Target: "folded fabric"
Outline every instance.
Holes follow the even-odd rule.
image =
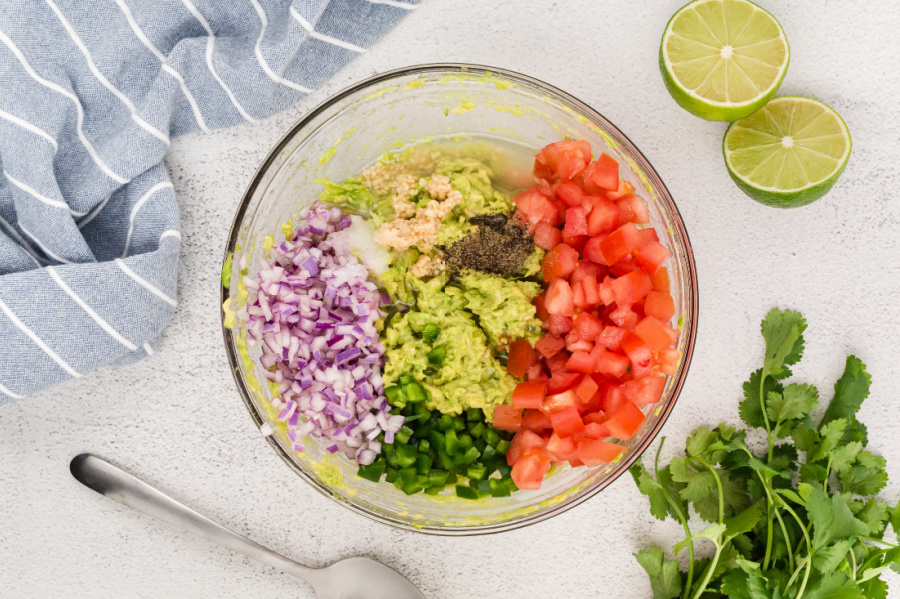
[[[293,104],[382,37],[418,4],[418,0],[73,0],[0,1],[0,236],[0,404],[104,365],[128,364],[154,353],[161,333],[177,306],[176,285],[180,239],[178,205],[162,160],[173,136],[260,120]]]

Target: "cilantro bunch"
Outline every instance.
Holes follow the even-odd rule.
[[[803,353],[806,322],[798,312],[773,310],[766,316],[761,327],[766,346],[764,365],[743,385],[745,399],[740,404],[740,417],[749,428],[765,431],[765,441],[757,452],[749,448],[747,432],[722,424],[713,429],[697,428],[686,441],[685,454],[660,469],[658,451],[652,474],[638,461],[630,470],[641,492],[650,498],[651,514],[662,521],[671,516],[682,525],[686,538],[672,547],[676,555],[687,549],[688,563],[686,573],[657,546],[634,555],[650,577],[654,599],[708,599],[724,597],[735,599],[886,599],[888,585],[879,577],[887,567],[900,571],[900,547],[883,539],[888,522],[900,533],[900,503],[894,508],[874,497],[887,483],[884,458],[865,450],[868,441],[866,428],[855,416],[869,392],[870,378],[860,360],[850,355],[822,418],[815,423],[809,415],[819,405],[819,393],[813,385],[785,381]],[[694,545],[702,542],[714,545],[713,557],[697,559]],[[689,526],[691,510],[711,525],[694,533]]]

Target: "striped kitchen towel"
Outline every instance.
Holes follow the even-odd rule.
[[[260,120],[295,103],[375,42],[417,6],[418,0],[27,0],[0,0],[0,341],[0,404],[104,365],[123,365],[153,354],[177,304],[176,283],[180,240],[178,206],[163,160],[172,136]]]

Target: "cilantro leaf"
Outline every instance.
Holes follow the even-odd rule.
[[[722,537],[726,531],[726,524],[714,523],[703,530],[693,534],[689,537],[672,546],[676,556],[692,541],[704,538],[713,542],[717,547],[721,547],[723,543]]]
[[[861,442],[851,442],[844,445],[837,447],[831,452],[832,468],[835,472],[841,473],[845,473],[849,471],[852,465],[856,463],[858,456],[863,448]]]
[[[642,461],[638,460],[629,469],[641,493],[649,498],[651,514],[659,520],[665,520],[669,513],[670,507],[663,488],[652,477],[643,465]]]
[[[765,341],[766,347],[763,373],[779,378],[784,374],[785,367],[796,363],[801,359],[804,346],[804,341],[802,335],[806,328],[806,322],[800,313],[794,311],[773,309],[766,316],[761,325],[761,331]]]
[[[888,584],[877,576],[864,582],[859,586],[867,599],[888,599]]]
[[[754,529],[762,516],[762,509],[758,501],[750,507],[738,514],[725,520],[725,539],[728,540],[740,534],[748,533]]]
[[[739,403],[739,412],[742,419],[748,426],[756,428],[763,428],[765,423],[760,400],[760,389],[762,384],[762,390],[766,397],[773,392],[781,393],[783,389],[782,385],[776,380],[770,377],[766,377],[764,385],[762,382],[763,369],[758,369],[751,374],[750,379],[743,384],[744,400]]]
[[[666,560],[661,548],[654,546],[649,549],[637,552],[633,555],[649,576],[654,599],[675,599],[682,594],[682,579],[678,563],[673,560]]]
[[[769,599],[773,596],[767,589],[766,580],[761,572],[757,569],[749,572],[742,570],[733,570],[723,577],[721,592],[731,599]]]
[[[881,456],[873,454],[867,451],[863,451],[858,454],[856,463],[844,472],[839,473],[839,479],[844,491],[859,495],[873,495],[885,487],[888,477],[886,470],[886,460]]]
[[[865,365],[853,355],[847,357],[844,373],[836,383],[834,396],[828,406],[819,426],[825,425],[837,419],[853,420],[863,401],[869,394],[871,379],[870,375],[865,371]]]
[[[804,599],[866,599],[859,588],[854,581],[849,580],[843,573],[837,572],[825,575],[809,587],[804,595]]]
[[[670,465],[673,481],[685,484],[678,493],[683,499],[692,503],[697,514],[703,519],[711,523],[718,519],[719,503],[716,476],[706,468],[695,469],[686,458],[675,458]],[[722,485],[725,504],[725,516],[728,517],[740,511],[749,504],[746,490],[724,470],[717,470],[717,474]]]
[[[818,391],[814,386],[793,383],[784,388],[782,393],[773,391],[768,394],[767,403],[767,413],[770,421],[776,423],[774,434],[777,438],[787,437],[793,427],[793,421],[806,417],[818,405]]]
[[[829,573],[836,570],[844,560],[851,547],[851,542],[847,540],[839,540],[833,545],[820,549],[813,553],[812,561],[813,567],[823,573]]]
[[[890,516],[890,507],[889,505],[874,498],[871,498],[864,503],[856,514],[857,518],[865,523],[868,528],[868,536],[880,539],[883,534]],[[855,506],[851,505],[851,509]]]
[[[823,490],[818,488],[813,490],[807,502],[807,511],[809,519],[814,528],[813,545],[816,550],[822,549],[836,540],[865,535],[868,531],[868,526],[853,515],[844,496],[839,494],[830,496]]]
[[[807,452],[808,461],[815,462],[826,458],[829,452],[839,445],[843,437],[847,427],[848,421],[844,419],[836,419],[821,427],[819,432],[820,439],[818,444],[813,452]]]
[[[900,535],[900,501],[896,506],[891,509],[890,516],[890,523],[895,533],[896,534]]]

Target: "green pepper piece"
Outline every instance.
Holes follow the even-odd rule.
[[[442,491],[444,487],[442,486],[430,486],[432,487],[427,487],[424,489],[424,493],[430,495],[439,495]]]
[[[478,422],[473,425],[470,420],[469,426],[470,424],[469,433],[474,437],[481,438],[485,436],[487,429],[483,423]]]
[[[414,482],[409,484],[404,484],[400,489],[407,495],[411,495],[419,492],[423,490],[423,487]]]
[[[472,447],[465,451],[463,455],[465,459],[465,465],[473,462],[479,458],[480,454],[476,448]]]
[[[473,500],[478,499],[478,491],[470,487],[461,485],[457,485],[455,489],[456,489],[456,495],[459,497]]]
[[[471,422],[480,422],[484,420],[484,415],[483,411],[479,408],[467,408],[465,414],[466,412],[466,418]]]
[[[429,476],[427,474],[423,474],[419,473],[416,478],[416,482],[417,486],[424,488],[429,486],[430,480]]]
[[[421,415],[423,418],[423,420],[427,420],[431,413],[425,405],[420,403],[412,404],[412,410],[415,415]]]
[[[434,487],[442,487],[446,486],[449,475],[449,471],[437,469],[433,469],[428,473],[429,477],[429,486]]]
[[[475,487],[479,490],[480,494],[488,495],[490,488],[489,479],[483,479],[476,482]]]
[[[437,460],[444,469],[451,470],[453,467],[453,459],[448,455],[444,449],[439,449],[438,452],[438,460]]]
[[[385,481],[389,483],[394,483],[398,479],[399,475],[399,469],[391,467],[388,467],[386,472]]]
[[[466,472],[466,476],[471,480],[481,480],[485,478],[487,474],[487,468],[482,464],[477,462],[468,466]]]
[[[491,478],[489,481],[489,489],[492,497],[498,498],[501,497],[509,497],[511,494],[511,490],[503,484],[500,480]]]
[[[407,468],[413,466],[416,462],[417,451],[414,446],[406,445],[400,445],[397,449],[397,459],[398,465],[402,468]]]
[[[498,469],[502,477],[509,477],[512,468],[503,460],[499,466]]]
[[[395,435],[395,442],[401,445],[407,445],[413,433],[412,429],[404,425]]]
[[[447,478],[446,485],[452,485],[458,482],[458,475],[455,473],[449,472]]]
[[[427,439],[423,439],[419,441],[417,448],[420,454],[428,454],[431,445]]]
[[[398,381],[401,386],[404,386],[416,382],[414,376],[408,373],[404,373],[399,377]]]
[[[430,364],[437,366],[442,365],[446,357],[447,349],[446,345],[440,345],[435,347],[430,351],[426,354],[426,358]]]
[[[495,457],[499,455],[495,448],[488,445],[482,450],[482,460],[490,460]]]
[[[415,381],[404,385],[403,389],[406,399],[409,403],[426,402],[427,396],[424,387]]]
[[[419,474],[426,474],[431,470],[432,461],[430,457],[420,452],[416,458],[416,469]]]
[[[510,478],[501,478],[501,484],[508,488],[511,492],[515,492],[519,490],[514,481]]]
[[[506,453],[510,445],[510,442],[505,440],[500,440],[495,446],[494,444],[495,449],[500,453]]]
[[[446,441],[445,448],[448,455],[453,456],[460,450],[459,441],[455,429],[452,428],[445,433]]]
[[[475,447],[482,453],[485,451],[488,446],[484,439],[478,438],[474,440],[474,447]]]
[[[401,387],[396,385],[385,387],[384,392],[390,404],[394,405],[406,403],[406,399]]]
[[[465,419],[461,416],[457,416],[453,418],[453,426],[456,430],[460,432],[466,430],[466,423]]]
[[[464,434],[458,436],[459,442],[459,448],[463,451],[467,450],[473,446],[474,442],[471,436],[466,433],[462,433]]]
[[[497,444],[501,442],[502,440],[497,430],[490,426],[487,430],[486,437],[485,437],[488,444],[489,445],[496,448]]]
[[[413,467],[405,467],[399,471],[399,479],[401,483],[405,484],[409,484],[414,483],[416,479],[417,473],[416,469]]]
[[[424,340],[429,344],[433,344],[439,335],[442,329],[431,323],[426,323],[422,330],[422,335]]]
[[[448,414],[441,414],[438,422],[438,426],[442,431],[446,431],[451,429],[455,429],[453,419],[453,417]]]
[[[428,438],[432,446],[440,450],[444,448],[446,444],[446,438],[444,434],[432,429],[428,434]]]
[[[361,465],[358,470],[357,474],[362,478],[374,482],[379,482],[386,468],[386,464],[383,460],[379,460],[367,465]]]

